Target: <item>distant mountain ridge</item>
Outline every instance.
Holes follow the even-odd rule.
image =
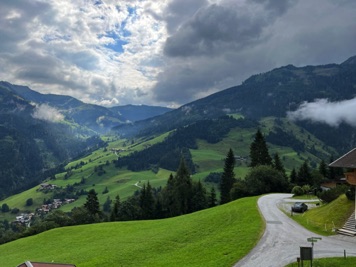
[[[238,113],[248,118],[256,120],[270,116],[281,118],[286,117],[287,112],[296,110],[300,104],[306,101],[311,102],[317,99],[326,98],[330,101],[340,101],[354,98],[356,93],[356,55],[340,64],[332,64],[317,66],[296,67],[292,65],[277,68],[265,73],[251,76],[239,86],[235,86],[187,104],[177,109],[159,116],[134,123],[130,125],[120,125],[114,129],[123,136],[128,136],[138,134],[143,136],[168,131],[195,121],[219,117],[227,114]],[[306,122],[298,123],[306,129],[310,129],[318,136],[325,136],[325,131],[331,131],[344,140],[338,143],[336,150],[341,151],[346,151],[355,144],[353,136],[355,129],[349,126],[345,127],[345,131],[336,130],[326,125],[318,124],[320,131],[312,123]]]
[[[113,127],[118,125],[145,119],[159,115],[160,115],[171,110],[170,108],[142,105],[133,105],[117,106],[108,108],[101,106],[92,104],[88,104],[70,96],[50,94],[42,94],[33,90],[26,86],[16,85],[4,81],[0,81],[0,87],[6,88],[26,101],[38,104],[46,104],[57,109],[69,120],[79,124],[99,133],[103,133],[108,131]]]
[[[141,106],[130,106],[128,112],[126,106],[122,107],[106,108],[101,106],[84,103],[72,97],[59,95],[38,93],[25,86],[15,85],[2,81],[0,85],[0,199],[4,196],[23,190],[38,183],[52,175],[51,170],[70,160],[105,144],[97,135],[110,130],[112,126],[132,120],[149,117],[165,112],[170,109],[157,107]],[[56,116],[65,119],[60,121],[55,121]],[[44,107],[39,115],[40,106]],[[127,117],[122,116],[121,111],[125,113]],[[63,171],[58,168],[56,172]]]

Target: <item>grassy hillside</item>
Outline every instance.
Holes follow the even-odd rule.
[[[322,235],[330,235],[334,234],[333,229],[336,228],[341,228],[343,225],[351,215],[354,210],[355,202],[347,199],[346,195],[341,195],[340,197],[330,203],[324,205],[319,208],[309,210],[302,215],[293,214],[295,216],[291,217],[303,226],[311,231],[315,232]]]
[[[119,193],[121,200],[125,199],[139,189],[141,185],[149,180],[153,187],[165,186],[171,171],[160,168],[153,171],[149,170],[137,172],[131,172],[124,168],[116,168],[113,161],[119,157],[127,155],[133,152],[142,150],[163,141],[168,136],[169,132],[162,135],[153,138],[125,140],[112,136],[101,137],[109,144],[106,148],[100,148],[84,158],[77,159],[66,166],[66,172],[57,174],[56,179],[47,181],[58,186],[65,187],[69,185],[74,185],[76,191],[95,189],[98,194],[99,201],[102,205],[108,196],[113,200]],[[203,180],[212,172],[222,172],[227,151],[232,148],[237,159],[235,171],[236,177],[243,178],[249,170],[249,148],[256,132],[256,128],[242,128],[236,127],[231,130],[220,142],[213,144],[203,140],[197,140],[197,149],[190,149],[197,172],[192,176],[192,180]],[[285,132],[292,133],[299,142],[305,144],[307,150],[303,152],[293,150],[291,147],[268,143],[269,150],[271,155],[278,152],[288,174],[294,168],[298,168],[306,159],[315,168],[320,160],[309,151],[311,147],[326,159],[330,150],[313,136],[305,130],[301,130],[294,124],[283,119],[265,118],[260,121],[261,129],[266,136],[277,128],[283,128]],[[17,207],[21,211],[33,211],[41,205],[44,199],[49,199],[54,195],[50,192],[45,193],[36,191],[37,186],[22,193],[0,201],[0,207],[4,202],[12,209]],[[83,205],[87,196],[81,195],[78,200],[60,208],[65,211],[70,211],[73,207]],[[0,220],[14,218],[16,214],[0,213]],[[26,201],[29,197],[33,199],[34,205],[26,207]],[[107,188],[109,192],[105,194],[101,193]]]
[[[50,262],[66,262],[75,264],[79,267],[106,266],[231,266],[249,252],[259,240],[264,228],[264,224],[257,207],[257,196],[238,200],[225,205],[183,216],[161,220],[106,223],[61,228],[48,231],[38,235],[14,241],[0,246],[0,266],[5,267],[12,267],[27,260]]]

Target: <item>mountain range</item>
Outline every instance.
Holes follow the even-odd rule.
[[[310,102],[323,98],[331,103],[354,99],[356,92],[356,55],[340,64],[333,64],[314,66],[297,67],[290,65],[278,68],[265,73],[254,75],[238,86],[235,86],[187,104],[177,109],[159,116],[136,122],[132,124],[120,125],[114,128],[117,132],[123,136],[139,135],[143,136],[165,132],[200,120],[217,118],[224,115],[237,113],[247,118],[257,121],[264,117],[286,118],[289,113],[297,110],[303,103]],[[356,145],[355,134],[356,121],[353,125],[348,124],[341,120],[339,125],[329,125],[315,120],[295,120],[297,124],[313,134],[318,138],[341,153],[347,152]],[[352,116],[352,109],[347,111]],[[324,116],[330,116],[333,114],[324,114]]]
[[[84,103],[72,97],[59,95],[38,93],[25,86],[21,86],[2,81],[0,87],[0,162],[2,167],[0,171],[0,197],[17,192],[35,184],[59,171],[61,166],[69,160],[84,154],[105,144],[98,135],[108,132],[112,126],[150,117],[170,111],[170,108],[145,106],[119,106],[110,108]]]
[[[222,140],[228,131],[237,125],[241,127],[264,128],[267,141],[272,145],[288,147],[299,153],[306,151],[319,159],[335,153],[339,155],[348,151],[356,145],[355,128],[351,123],[342,122],[338,125],[329,125],[320,121],[289,119],[288,114],[298,111],[303,103],[313,102],[317,99],[324,99],[332,103],[351,100],[355,98],[356,80],[356,57],[354,56],[340,64],[298,67],[290,65],[252,76],[241,84],[184,105],[174,110],[162,107],[140,106],[129,105],[109,108],[85,103],[69,96],[38,93],[25,86],[15,85],[8,82],[0,82],[0,162],[3,167],[0,172],[0,198],[26,188],[59,171],[61,169],[53,169],[68,161],[105,145],[105,143],[98,135],[110,132],[125,138],[151,138],[179,128],[179,142],[169,138],[170,145],[162,147],[176,149],[177,142],[184,146],[181,141],[188,140],[191,144],[197,139],[215,140],[214,142]],[[298,139],[290,123],[310,140]],[[221,120],[226,115],[241,118],[237,124],[226,119]],[[161,156],[167,159],[177,154],[167,153]],[[265,125],[268,118],[274,122],[269,125]],[[229,126],[224,127],[223,122],[228,122]],[[152,151],[159,151],[152,148],[146,147]]]

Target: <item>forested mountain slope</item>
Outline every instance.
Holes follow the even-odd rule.
[[[331,102],[352,99],[356,92],[356,57],[352,57],[341,64],[333,64],[318,66],[297,67],[290,65],[275,69],[269,72],[252,76],[240,85],[225,90],[185,105],[177,109],[154,118],[128,125],[122,125],[115,128],[118,133],[125,136],[139,135],[143,136],[167,131],[200,120],[219,117],[226,114],[238,113],[248,118],[258,120],[263,117],[271,116],[279,118],[286,117],[288,111],[295,111],[304,101],[311,102],[317,99],[327,99]],[[354,135],[355,129],[350,126],[336,128],[323,124],[316,127],[314,123],[300,122],[299,126],[313,132],[315,136],[330,144],[341,153],[346,151],[355,146]],[[329,131],[333,135],[326,135]]]

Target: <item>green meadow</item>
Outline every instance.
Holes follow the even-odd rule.
[[[257,197],[245,198],[217,207],[186,215],[162,220],[119,222],[105,223],[58,228],[33,236],[17,240],[0,246],[0,267],[13,267],[27,260],[34,261],[72,263],[79,267],[104,266],[209,266],[213,267],[222,266],[231,266],[239,260],[253,248],[263,233],[264,223],[257,207]]]
[[[123,201],[134,193],[145,183],[150,182],[153,187],[165,186],[167,180],[172,171],[163,169],[133,172],[123,168],[119,169],[115,167],[113,161],[132,152],[139,151],[162,141],[168,136],[169,132],[155,137],[131,140],[121,139],[114,136],[102,136],[103,140],[107,142],[108,146],[97,150],[84,157],[73,161],[65,166],[65,172],[56,174],[56,180],[47,180],[46,182],[62,187],[69,185],[75,185],[76,190],[87,190],[94,189],[98,194],[100,204],[104,204],[108,196],[113,200],[118,194]],[[224,160],[229,149],[232,148],[236,157],[235,176],[243,179],[249,171],[249,148],[257,129],[249,129],[233,128],[220,142],[212,144],[202,140],[197,140],[198,149],[190,149],[193,161],[196,166],[196,171],[191,178],[196,181],[203,181],[212,172],[223,172]],[[45,199],[49,199],[53,197],[53,192],[37,192],[38,186],[0,201],[0,205],[6,203],[11,209],[18,208],[20,212],[33,211],[41,205]],[[297,153],[289,147],[277,146],[269,144],[270,155],[278,152],[288,174],[294,167],[298,168],[306,159],[315,160],[310,153]],[[296,138],[309,146],[313,144],[318,150],[321,146],[307,131],[301,132],[295,125],[282,120],[283,125],[289,132],[293,132]],[[277,124],[273,118],[264,118],[261,122],[265,135]],[[70,211],[73,207],[83,205],[86,199],[86,195],[81,195],[75,202],[65,205],[60,208],[65,211]],[[11,220],[15,218],[16,214],[0,213],[0,220]],[[28,198],[33,198],[33,205],[28,207],[25,202]],[[217,187],[217,184],[207,184],[208,188],[212,186]],[[103,173],[98,172],[97,168],[103,168]],[[108,192],[103,194],[107,187]]]
[[[346,195],[342,195],[331,203],[325,204],[318,208],[308,210],[308,211],[302,214],[298,214],[294,213],[294,216],[291,217],[300,224],[311,231],[317,233],[321,235],[330,235],[334,234],[334,228],[341,228],[347,220],[351,215],[354,210],[355,206],[355,202],[347,199]]]

